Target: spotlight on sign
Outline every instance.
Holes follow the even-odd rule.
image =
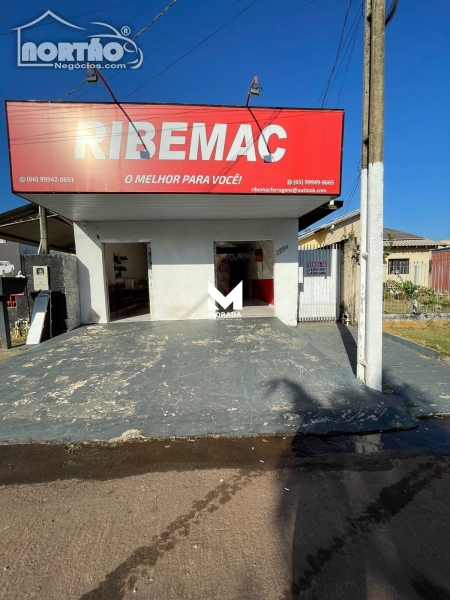
[[[338,210],[339,207],[335,205],[335,204],[334,200],[330,200],[327,205],[327,208],[330,210]]]
[[[262,89],[261,85],[259,83],[258,78],[259,77],[255,76],[252,81],[248,90],[248,94],[246,104],[247,107],[249,103],[249,101],[251,96],[259,96]]]

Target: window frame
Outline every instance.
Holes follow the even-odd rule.
[[[394,259],[388,259],[388,271],[390,275],[410,275],[410,258],[396,258]]]

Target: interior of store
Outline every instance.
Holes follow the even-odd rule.
[[[224,295],[228,295],[242,280],[243,284],[243,307],[242,316],[274,316],[274,268],[275,256],[273,240],[259,240],[255,241],[215,241],[216,263],[216,287]]]
[[[110,316],[110,321],[137,320],[145,320],[150,318],[149,285],[149,275],[151,278],[151,251],[150,244],[142,243],[107,243],[104,250],[106,271],[108,286],[108,292]]]

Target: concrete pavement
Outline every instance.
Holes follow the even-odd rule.
[[[391,392],[397,395],[410,414],[418,418],[436,414],[450,414],[450,362],[446,360],[436,360],[388,339],[383,339],[383,384],[386,392]],[[310,343],[329,359],[334,361],[347,373],[356,372],[357,329],[353,327],[347,327],[338,322],[319,322],[317,323],[303,323],[295,329],[299,335]]]
[[[217,435],[247,435],[297,432],[316,434],[382,431],[415,427],[416,423],[404,407],[405,398],[373,392],[356,379],[349,367],[343,368],[339,352],[331,353],[318,345],[299,328],[289,328],[275,318],[241,320],[122,323],[84,327],[53,339],[0,363],[2,390],[0,402],[0,442],[99,440],[136,436],[155,437]],[[328,331],[329,347],[341,337],[337,329],[332,337]]]

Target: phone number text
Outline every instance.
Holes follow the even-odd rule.
[[[44,176],[40,177],[32,176],[28,176],[30,177],[26,177],[26,181],[35,183],[40,182],[74,182],[74,178],[72,177],[52,177],[48,176],[48,177]],[[23,178],[21,178],[21,182]]]

